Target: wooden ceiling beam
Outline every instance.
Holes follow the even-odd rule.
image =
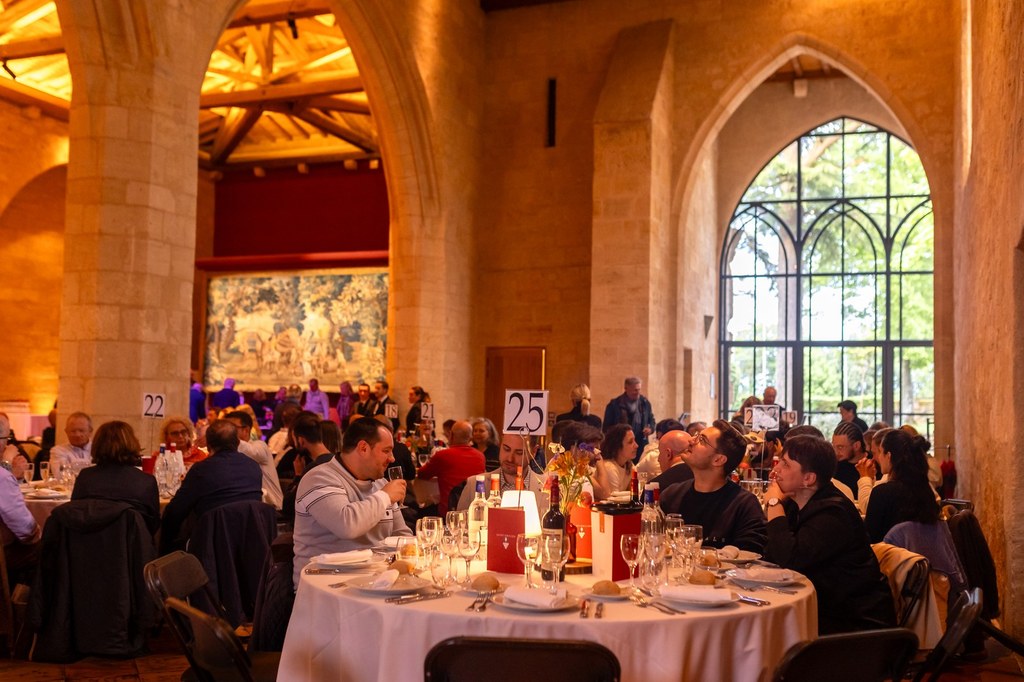
[[[60,54],[64,53],[64,43],[62,35],[54,35],[12,42],[0,45],[0,60],[14,60]]]
[[[239,11],[228,25],[228,28],[236,28],[278,22],[283,22],[293,19],[307,18],[332,13],[327,0],[284,0],[280,2],[267,3],[250,7],[244,7]]]
[[[312,108],[340,111],[369,116],[371,112],[368,104],[361,103],[338,97],[330,96],[319,96],[308,99],[306,105]]]
[[[328,116],[317,111],[307,109],[294,113],[296,117],[331,135],[351,144],[368,154],[377,152],[376,146],[373,141],[347,128]]]
[[[241,107],[280,102],[306,97],[337,94],[360,91],[364,89],[360,77],[356,75],[341,78],[275,85],[229,92],[202,94],[200,100],[200,107],[205,109],[224,106]]]
[[[42,9],[45,5],[53,3],[53,0],[23,0],[9,7],[2,13],[0,13],[0,35],[6,33],[21,22],[31,15]],[[41,14],[48,14],[51,12],[47,11]]]
[[[37,106],[45,114],[62,121],[68,121],[70,105],[68,101],[20,83],[0,77],[0,99],[24,106]]]
[[[253,127],[263,113],[263,107],[258,106],[250,109],[233,109],[226,119],[222,127],[217,131],[210,154],[211,163],[220,164],[224,163]]]

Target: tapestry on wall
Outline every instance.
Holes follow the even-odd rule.
[[[272,390],[294,383],[302,385],[312,377],[318,377],[324,389],[330,390],[344,380],[353,382],[372,381],[384,376],[387,320],[388,278],[385,270],[361,268],[278,273],[254,273],[211,276],[208,287],[204,374],[206,389],[218,389],[227,377],[235,378],[238,388]]]

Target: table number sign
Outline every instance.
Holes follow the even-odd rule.
[[[385,416],[390,419],[398,419],[398,408],[397,404],[393,403],[385,403]]]
[[[142,418],[163,419],[165,415],[165,410],[166,400],[164,394],[159,394],[144,392],[142,398]]]
[[[422,403],[420,406],[420,412],[421,420],[434,420],[434,405],[431,403]]]
[[[752,415],[752,431],[761,432],[778,429],[779,427],[781,409],[779,405],[755,405],[750,408]]]
[[[504,415],[502,433],[508,433],[538,435],[546,435],[547,425],[546,417],[549,391],[543,390],[533,390],[519,389],[517,390],[506,390],[504,408]]]

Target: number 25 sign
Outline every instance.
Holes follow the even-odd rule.
[[[548,390],[506,390],[502,433],[541,435],[546,434],[547,424],[546,420],[548,397]]]

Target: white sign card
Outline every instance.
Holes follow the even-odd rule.
[[[781,406],[777,405],[755,405],[751,407],[752,427],[752,431],[759,432],[778,429],[779,425],[781,410]]]
[[[398,419],[398,407],[396,403],[385,403],[385,416],[390,419]]]
[[[165,415],[165,410],[166,400],[164,394],[159,394],[144,392],[142,398],[142,418],[163,419]]]
[[[547,425],[546,417],[549,391],[545,390],[533,390],[520,389],[516,390],[506,390],[502,433],[508,433],[538,435],[546,435]]]
[[[431,403],[421,403],[420,408],[420,414],[421,420],[434,420],[434,405]]]

